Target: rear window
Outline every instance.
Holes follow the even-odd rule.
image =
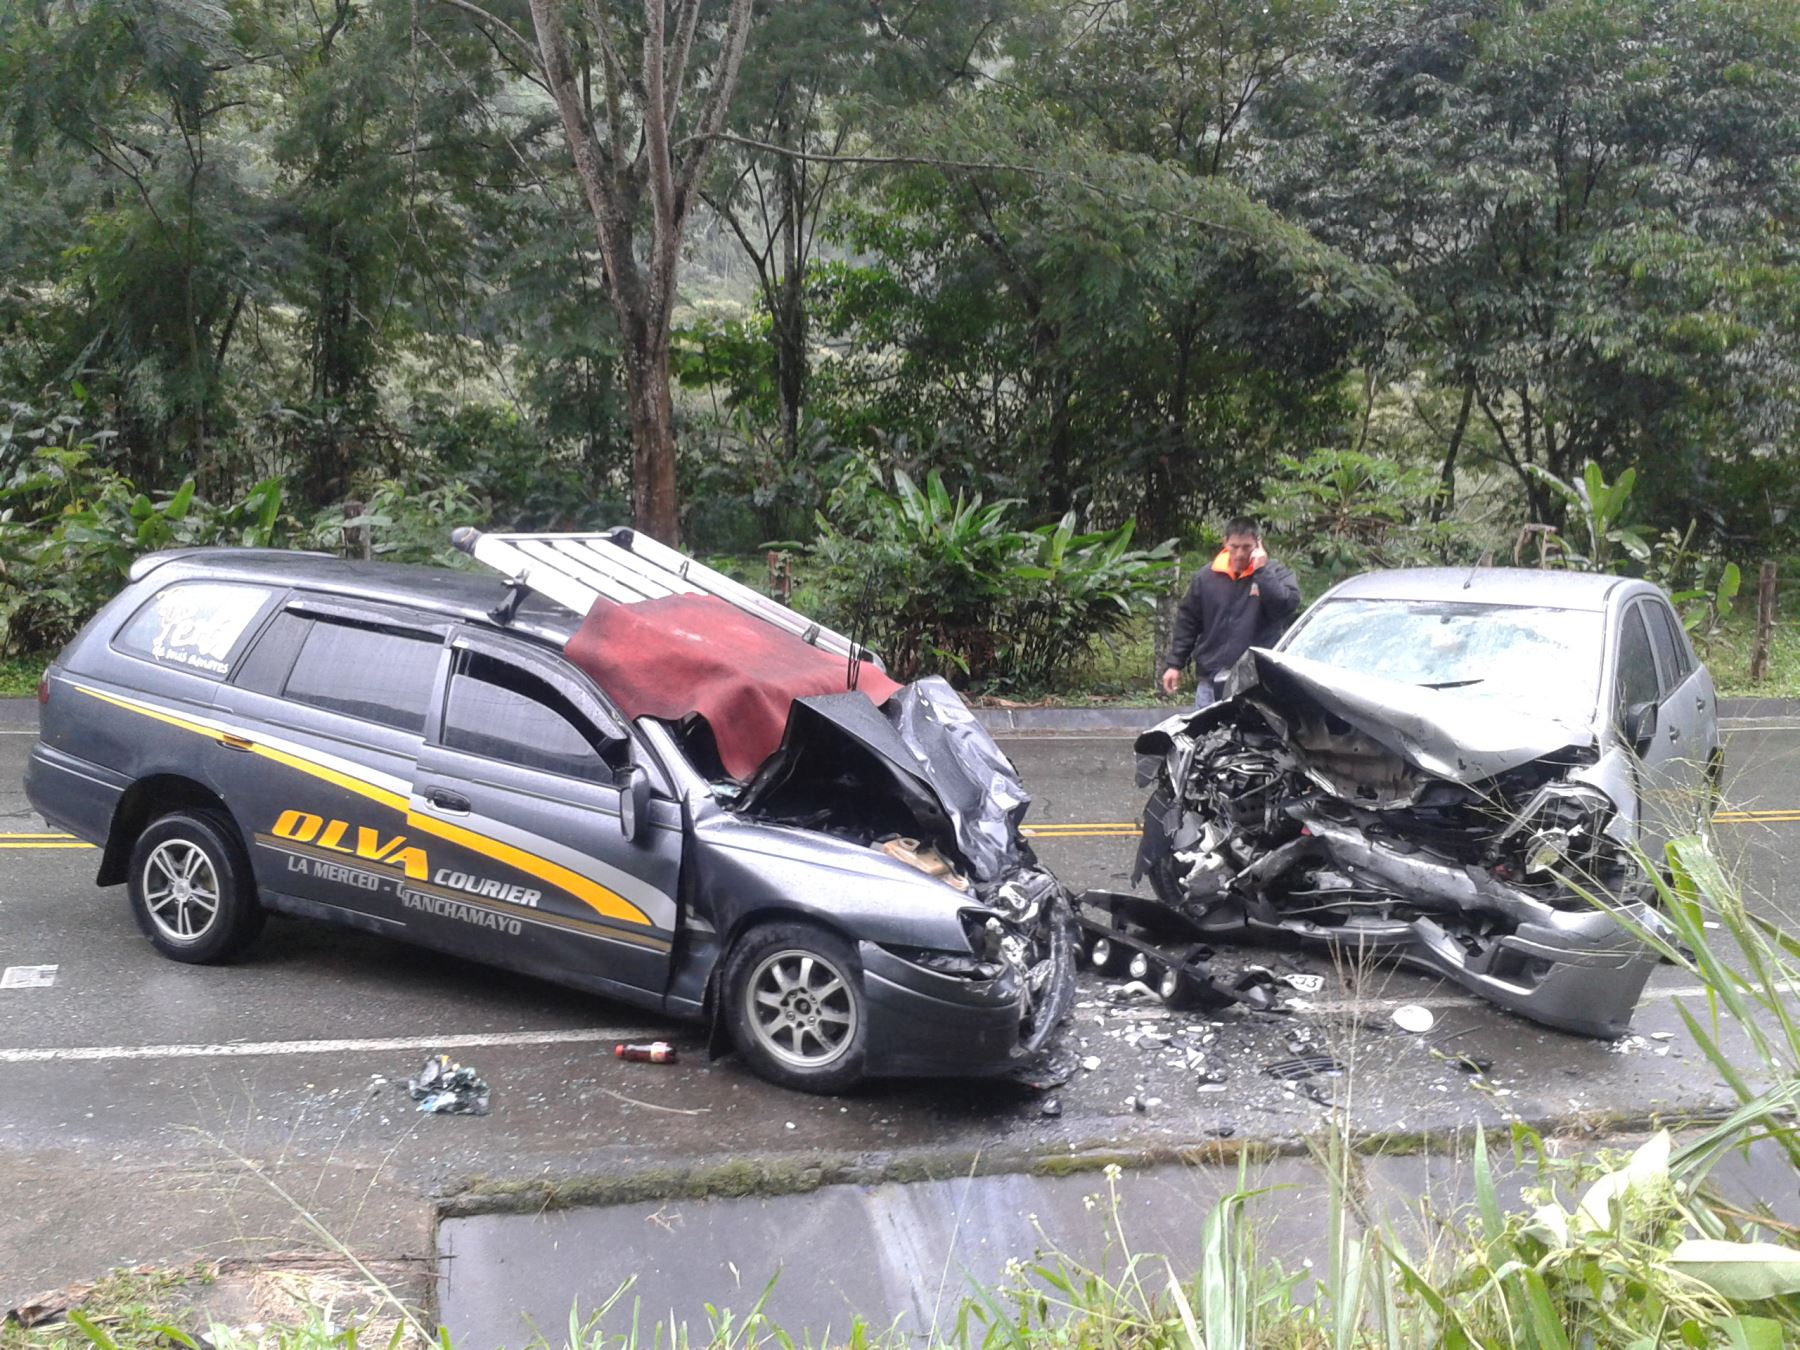
[[[175,583],[158,592],[137,611],[114,638],[114,648],[129,655],[223,680],[231,673],[231,658],[258,616],[276,595],[268,588],[242,584],[199,581]]]
[[[442,643],[437,637],[319,619],[314,621],[288,677],[284,693],[289,698],[318,708],[422,734]]]

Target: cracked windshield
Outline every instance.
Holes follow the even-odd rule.
[[[1291,654],[1392,680],[1528,707],[1565,721],[1587,721],[1596,702],[1602,628],[1587,611],[1530,606],[1503,606],[1434,601],[1344,600],[1322,605],[1286,648]]]

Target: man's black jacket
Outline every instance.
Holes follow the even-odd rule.
[[[1179,669],[1192,660],[1203,679],[1231,668],[1250,646],[1272,647],[1297,612],[1300,599],[1298,584],[1288,567],[1270,560],[1240,578],[1232,578],[1222,552],[1209,569],[1198,572],[1177,611],[1172,640],[1163,667]]]

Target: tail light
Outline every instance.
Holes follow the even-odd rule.
[[[49,682],[47,671],[40,679],[37,686],[37,701],[40,706],[47,705],[49,698]]]

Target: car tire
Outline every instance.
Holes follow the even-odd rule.
[[[758,1074],[782,1086],[816,1094],[840,1093],[863,1079],[868,1019],[862,971],[854,949],[843,939],[823,929],[802,923],[782,922],[759,926],[746,933],[732,950],[723,976],[724,1019],[734,1045]]]
[[[139,927],[161,954],[177,961],[200,964],[223,962],[245,949],[261,931],[266,915],[257,899],[251,865],[234,823],[221,811],[196,808],[161,816],[142,832],[132,849],[127,882],[131,905]]]

